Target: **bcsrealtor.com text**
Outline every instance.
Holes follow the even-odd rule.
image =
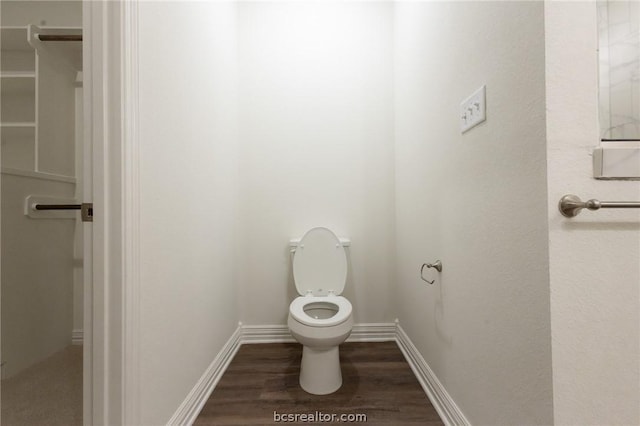
[[[274,410],[273,415],[273,421],[277,423],[285,422],[292,423],[330,423],[343,422],[347,423],[366,422],[367,418],[366,414],[360,413],[345,413],[341,414],[331,413],[325,413],[320,411],[316,411],[312,413],[279,413]]]

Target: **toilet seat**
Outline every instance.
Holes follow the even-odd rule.
[[[352,305],[347,299],[341,296],[300,296],[293,300],[289,310],[292,317],[297,321],[305,325],[313,327],[328,327],[341,324],[349,318],[352,312]],[[327,303],[336,305],[338,309],[337,313],[331,317],[326,319],[317,319],[310,316],[304,311],[304,307],[313,303]]]

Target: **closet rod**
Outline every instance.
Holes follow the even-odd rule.
[[[82,34],[74,35],[52,35],[38,34],[37,36],[40,41],[83,41]]]

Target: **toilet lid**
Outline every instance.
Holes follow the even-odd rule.
[[[295,252],[293,260],[293,272],[296,289],[300,295],[306,295],[309,290],[316,296],[323,296],[328,295],[330,290],[339,295],[343,292],[346,281],[347,271],[347,261],[345,251],[337,236],[329,229],[322,227],[317,227],[308,231],[302,238]]]

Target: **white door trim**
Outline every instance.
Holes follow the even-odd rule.
[[[139,251],[140,218],[139,149],[138,56],[138,0],[129,0],[123,4],[122,15],[123,52],[122,76],[123,96],[122,103],[123,109],[122,160],[123,179],[122,186],[123,193],[124,233],[123,262],[124,266],[123,295],[124,314],[123,318],[124,340],[123,355],[124,390],[123,395],[124,425],[140,425],[140,352],[139,348],[140,336],[140,258]]]
[[[96,284],[93,275],[93,264],[98,263],[93,257],[93,223],[85,223],[83,236],[84,240],[83,251],[84,264],[83,275],[84,284],[83,321],[83,425],[95,424],[94,411],[99,411],[98,407],[94,407],[94,395],[98,397],[98,391],[93,387],[100,387],[100,382],[96,377],[94,381],[94,373],[93,290]],[[93,69],[95,60],[92,55],[95,50],[91,47],[94,43],[93,29],[97,25],[93,24],[93,5],[87,1],[83,1],[83,107],[84,111],[83,136],[84,145],[83,150],[83,202],[94,202],[95,198],[93,192],[93,171],[94,117],[93,92],[98,88],[94,87]]]
[[[91,152],[92,172],[87,184],[93,190],[94,216],[92,227],[93,239],[87,246],[92,248],[93,270],[90,279],[91,287],[85,294],[85,325],[85,360],[84,423],[91,425],[111,425],[138,424],[139,391],[138,334],[138,290],[139,286],[138,261],[138,227],[137,80],[137,1],[103,1],[83,0],[84,52],[86,135]]]

